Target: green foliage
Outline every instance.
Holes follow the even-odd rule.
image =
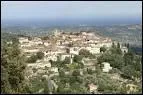
[[[11,86],[8,79],[9,75],[6,69],[6,67],[5,69],[2,65],[1,68],[1,93],[4,94],[5,93],[6,94],[11,93]]]
[[[32,37],[28,37],[28,40],[31,41],[32,39]]]
[[[99,74],[101,75],[98,75],[97,79],[98,87],[99,85],[98,90],[99,91],[103,92],[101,93],[107,93],[105,94],[109,93],[112,94],[110,93],[114,94],[112,93],[118,93],[119,91],[119,84],[120,86],[119,82],[116,81],[111,79],[108,75],[104,74]]]
[[[66,57],[64,61],[63,60],[62,64],[70,64],[70,57]]]
[[[87,73],[89,74],[93,74],[93,73],[92,69],[88,69],[87,67]]]
[[[122,52],[120,48],[115,48],[117,47],[113,48],[110,48],[111,53],[114,54],[120,54],[121,56]]]
[[[21,55],[20,51],[18,47],[18,44],[17,46],[14,42],[13,44],[9,46],[5,45],[7,46],[3,46],[1,58],[2,58],[2,63],[1,61],[2,65],[1,63],[2,67],[2,73],[1,78],[2,76],[1,84],[2,88],[0,89],[2,89],[1,93],[24,93],[24,76],[25,68],[26,66],[24,62],[25,62],[25,57]]]
[[[59,87],[57,92],[59,93],[57,94],[62,93],[63,94],[64,93],[68,94],[69,93],[74,93],[74,90],[76,90],[77,93],[81,93],[80,90],[76,89],[83,83],[83,79],[79,76],[73,76],[65,75],[65,76],[60,78],[60,82],[58,84]],[[78,86],[75,84],[80,84]],[[73,89],[73,87],[74,87],[74,88]],[[76,87],[77,88],[75,88],[75,87]],[[80,86],[80,88],[81,88],[81,87]]]
[[[77,63],[81,62],[82,58],[83,57],[79,55],[75,55],[73,58],[73,61]]]
[[[65,72],[61,69],[59,72],[59,76],[62,77],[66,76],[65,75]]]
[[[42,59],[44,57],[44,53],[42,52],[37,52],[36,54],[38,59]]]
[[[141,73],[142,69],[142,62],[141,64],[142,58],[139,56],[135,56],[133,64],[136,71],[140,71]]]
[[[45,94],[44,93],[48,94],[49,93],[49,89],[48,82],[47,80],[39,77],[35,77],[37,78],[32,78],[30,81],[30,85],[32,85],[28,87],[29,92],[34,93],[39,93],[40,88],[41,89],[44,89],[41,93]]]
[[[76,93],[81,94],[85,94],[87,91],[84,87],[79,84],[81,83],[76,82],[72,84],[70,88],[72,90],[72,94],[78,94]]]
[[[27,62],[30,63],[35,63],[38,59],[42,59],[44,57],[44,53],[42,52],[37,52],[36,55],[33,55],[27,59]]]
[[[129,45],[130,46],[128,42],[127,44],[127,48],[129,49]]]
[[[33,55],[27,59],[27,62],[30,63],[35,63],[36,62],[38,58],[37,59],[37,55]]]
[[[70,54],[68,53],[70,53],[70,49],[68,47],[66,50],[66,53]]]
[[[49,38],[49,36],[45,36],[40,38],[43,40],[48,40]]]
[[[112,48],[116,48],[116,46],[114,42],[112,44]]]
[[[31,69],[33,70],[33,74],[34,73],[38,70],[35,68]]]
[[[123,55],[125,56],[123,57],[126,65],[134,63],[133,62],[134,57],[133,53],[129,52]]]
[[[93,57],[93,56],[89,51],[85,49],[81,49],[79,52],[79,55],[85,57]]]
[[[72,72],[72,76],[79,76],[80,75],[80,71],[79,70],[75,70]]]
[[[133,79],[133,77],[140,77],[138,74],[138,73],[135,69],[133,65],[128,65],[124,67],[123,67],[121,71],[124,73],[122,75],[124,78]]]
[[[100,50],[100,52],[105,52],[106,50],[106,48],[105,47],[101,47]]]
[[[73,45],[73,43],[71,43],[67,45],[69,46],[67,47],[72,47]]]
[[[120,48],[120,43],[118,41],[117,46],[117,48]]]
[[[121,56],[117,54],[110,54],[106,53],[104,54],[98,58],[98,62],[100,63],[105,62],[109,62],[112,67],[120,69],[124,66],[124,62],[122,56]]]
[[[84,64],[82,62],[78,62],[78,68],[84,69],[82,68],[84,68]]]

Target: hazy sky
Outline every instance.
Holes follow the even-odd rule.
[[[142,17],[142,2],[140,1],[99,1],[2,1],[1,4],[1,12],[2,20],[7,19],[47,19],[90,19],[109,19],[116,18],[114,19],[127,18],[137,18],[141,19]]]

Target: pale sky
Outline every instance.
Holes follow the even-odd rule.
[[[91,19],[102,19],[121,18],[142,18],[142,2],[140,1],[1,1],[1,14],[2,20],[9,19],[50,19]]]

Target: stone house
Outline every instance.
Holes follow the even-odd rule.
[[[104,71],[102,72],[109,72],[112,68],[108,62],[104,62],[102,63],[104,66],[102,70]]]
[[[96,93],[98,88],[98,86],[93,84],[94,83],[92,83],[88,85],[90,92],[91,93]]]

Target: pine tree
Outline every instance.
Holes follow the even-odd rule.
[[[120,48],[120,43],[118,41],[117,46],[117,48]]]

